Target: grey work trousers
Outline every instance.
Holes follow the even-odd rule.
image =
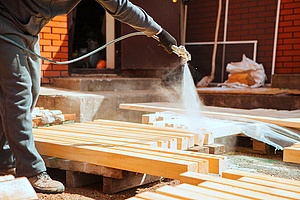
[[[0,169],[16,167],[17,176],[24,176],[28,177],[36,175],[41,172],[46,171],[45,163],[36,149],[32,131],[32,123],[31,112],[36,103],[40,87],[40,60],[34,56],[30,55],[14,45],[0,39]],[[0,33],[18,43],[27,47],[35,52],[39,52],[39,44],[38,37],[30,36],[17,32],[15,33],[11,32],[7,33],[4,28]]]

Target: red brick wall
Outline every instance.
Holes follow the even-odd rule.
[[[276,17],[277,0],[259,1],[261,0],[230,0],[229,3],[227,37],[227,41],[252,40],[258,40],[257,62],[263,64],[269,81],[271,80],[272,57],[274,37],[274,32]],[[188,13],[187,36],[187,42],[191,42],[214,41],[215,27],[217,17],[218,1],[203,0],[201,1],[190,1]],[[219,41],[223,40],[224,15],[225,5],[225,1],[223,1],[222,15],[219,33]],[[240,61],[244,52],[243,49],[236,46],[236,52],[231,52],[232,54],[236,54],[239,60],[230,60],[232,61]],[[253,55],[246,55],[251,58]]]
[[[62,16],[57,16],[45,26],[42,30],[40,34],[41,55],[47,58],[52,59],[58,61],[66,61],[68,58],[68,32],[67,19],[67,15]],[[68,75],[68,65],[55,65],[45,61],[42,61],[42,68],[41,73],[42,79],[42,83],[50,83],[52,78],[57,77],[62,77]]]
[[[300,0],[281,0],[281,12],[279,24],[278,39],[278,43],[276,59],[276,63],[275,74],[300,74]]]

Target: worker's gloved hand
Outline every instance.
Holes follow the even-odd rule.
[[[160,44],[164,49],[166,51],[170,54],[172,53],[172,49],[171,47],[172,45],[176,45],[177,47],[177,42],[175,38],[165,30],[163,28],[162,32],[157,35],[158,39],[159,37]]]

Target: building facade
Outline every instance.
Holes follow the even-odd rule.
[[[222,82],[226,76],[226,72],[225,68],[227,63],[240,61],[243,54],[259,63],[263,64],[267,77],[267,82],[279,87],[300,87],[298,83],[300,72],[300,2],[296,0],[281,0],[279,5],[277,0],[262,1],[256,0],[222,0],[222,10],[218,35],[218,49],[216,65],[216,82]],[[176,2],[169,1],[162,7],[166,7],[173,11],[171,15],[167,18],[163,17],[169,13],[157,14],[158,7],[150,4],[158,4],[162,1],[157,0],[149,2],[147,1],[140,3],[157,21],[173,33],[181,44],[186,43],[191,50],[193,65],[198,69],[203,76],[210,72],[212,48],[212,43],[214,39],[216,26],[218,6],[218,1],[202,0],[197,0],[185,1],[185,7],[180,0]],[[69,59],[75,53],[74,46],[69,40],[71,31],[70,20],[70,15],[56,17],[43,29],[40,35],[41,54],[46,57],[61,61]],[[43,62],[42,71],[42,83],[50,83],[52,78],[57,77],[70,76],[70,66],[64,65],[55,65]],[[146,60],[146,62],[132,68],[141,71],[152,69],[155,64],[151,64],[152,60]],[[182,8],[187,8],[186,28],[186,32],[181,32],[184,14],[183,16]],[[115,21],[113,24],[115,37],[127,31],[118,30],[120,26],[115,27]],[[124,51],[130,51],[130,43],[125,43],[121,49],[125,55]],[[123,60],[121,56],[116,65],[122,68],[122,61],[130,62],[132,58]],[[145,44],[145,48],[141,48],[141,51],[157,44],[150,40],[152,44]],[[185,41],[180,41],[182,38],[182,34],[185,34]],[[106,29],[113,26],[106,23]],[[121,52],[117,50],[113,50],[117,54]],[[71,37],[74,41],[74,33]],[[153,60],[157,59],[153,56]]]

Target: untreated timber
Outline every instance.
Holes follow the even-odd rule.
[[[295,186],[300,187],[300,181],[298,181],[290,179],[276,177],[258,173],[254,173],[239,171],[240,170],[227,169],[229,170],[224,170],[222,173],[222,177],[235,180],[239,179],[243,177],[249,177],[254,178],[258,180],[264,180],[272,183],[273,182],[274,182],[286,185]]]
[[[226,190],[230,189],[228,188],[237,187],[236,190],[249,190],[256,193],[266,196],[262,199],[300,199],[300,193],[297,192],[287,191],[283,189],[273,188],[271,187],[254,184],[249,183],[242,181],[232,180],[224,178],[211,176],[197,173],[190,172],[186,172],[182,174],[181,173],[180,180],[183,184],[184,183],[192,184],[216,189],[217,191],[223,188],[226,192]]]
[[[183,199],[181,200],[188,199],[197,199],[214,200],[218,200],[220,199],[212,196],[209,196],[209,194],[203,194],[197,193],[193,191],[190,191],[182,189],[169,186],[164,186],[162,187],[157,189],[156,192],[160,194],[167,195],[173,197]]]
[[[198,163],[196,162],[181,160],[150,155],[145,155],[140,153],[130,152],[119,150],[107,148],[99,146],[79,146],[62,141],[56,141],[44,139],[35,136],[35,143],[38,150],[42,155],[51,156],[83,162],[88,162],[92,164],[100,165],[108,167],[130,171],[148,174],[156,176],[161,176],[174,179],[179,179],[179,174],[183,172],[190,171],[198,172]]]
[[[98,124],[98,121],[94,121],[96,122],[90,123],[74,124],[61,126],[57,126],[41,128],[39,129],[62,131],[67,131],[71,129],[73,134],[77,133],[79,137],[80,133],[84,133],[85,137],[89,136],[107,138],[111,140],[118,140],[126,139],[129,143],[129,141],[157,141],[159,140],[167,142],[167,146],[171,148],[186,149],[194,145],[194,136],[191,132],[187,133],[183,133],[175,132],[172,130],[165,130],[161,128],[158,130],[150,130],[151,126],[143,125],[147,127],[140,127],[132,124],[137,127],[128,128],[128,127],[122,128],[122,125],[115,124],[109,125],[102,124]],[[172,146],[176,145],[176,147]]]
[[[222,108],[216,107],[204,106],[203,111],[201,113],[208,117],[213,116],[213,118],[220,118],[224,119],[224,117],[227,119],[236,119],[238,120],[242,118],[260,121],[275,124],[281,126],[300,129],[300,124],[299,111],[284,112],[275,110],[268,110],[258,109],[248,110],[242,109]],[[175,103],[163,102],[154,102],[150,103],[126,104],[120,104],[119,108],[123,109],[140,111],[155,112],[173,111],[176,112],[183,113],[184,111],[179,105]],[[284,119],[279,117],[284,115]],[[260,115],[257,113],[261,113]]]
[[[35,137],[42,139],[52,140],[55,144],[56,140],[66,142],[70,145],[77,146],[93,146],[113,149],[112,148],[126,151],[131,152],[137,152],[138,150],[140,154],[142,149],[144,154],[146,149],[148,154],[155,154],[158,156],[184,159],[189,158],[187,159],[193,158],[195,162],[201,163],[201,167],[199,167],[199,171],[205,173],[207,169],[204,167],[205,163],[204,159],[208,161],[208,173],[216,173],[218,174],[227,169],[226,157],[223,156],[211,155],[200,153],[191,152],[183,151],[177,151],[169,149],[159,148],[155,148],[155,145],[146,145],[142,142],[148,143],[141,140],[132,141],[134,142],[125,141],[120,137],[114,137],[110,139],[112,140],[105,139],[94,134],[78,134],[73,132],[72,126],[67,126],[69,131],[57,131],[57,127],[54,131],[52,127],[34,130]],[[121,142],[118,141],[120,138]],[[123,133],[126,134],[126,132]]]
[[[283,160],[284,162],[288,162],[300,164],[300,148],[296,147],[285,147],[283,153]]]
[[[220,199],[224,199],[233,200],[231,199],[240,200],[245,200],[249,199],[250,200],[251,198],[244,197],[231,194],[227,192],[224,192],[208,188],[201,187],[188,184],[183,183],[175,187],[178,188],[183,189],[189,191],[191,191],[202,194],[203,195],[207,195],[219,198]]]

